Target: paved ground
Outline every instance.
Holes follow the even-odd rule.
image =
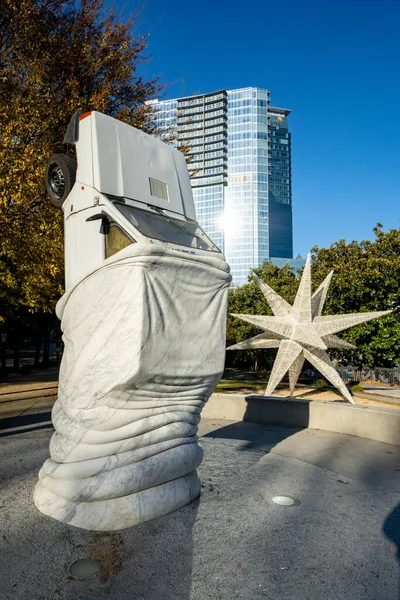
[[[363,389],[364,389],[366,393],[371,393],[375,395],[387,396],[396,399],[400,400],[400,389],[398,388],[379,387],[379,385],[363,385]]]
[[[389,388],[370,386],[363,386],[365,393],[361,393],[357,392],[353,397],[355,404],[366,406],[373,406],[385,408],[389,407],[400,410],[400,390]],[[344,400],[340,393],[333,388],[320,390],[312,387],[308,387],[304,385],[299,385],[290,396],[289,387],[282,387],[274,392],[274,396],[283,397],[303,398],[312,401],[314,400],[326,402],[343,402]]]
[[[0,383],[0,430],[2,427],[2,420],[23,415],[36,414],[50,411],[57,397],[58,379],[58,368],[53,368],[43,371],[33,372],[27,375],[10,374],[6,381]]]
[[[64,525],[39,513],[32,504],[32,492],[40,466],[47,456],[51,430],[45,413],[23,416],[25,422],[16,430],[4,429],[11,423],[4,420],[0,440],[0,596],[2,600],[103,600],[257,600],[398,600],[400,529],[400,448],[349,436],[311,430],[297,430],[212,420],[202,422],[201,429],[205,458],[200,470],[203,486],[200,500],[170,515],[121,532],[97,534]],[[101,572],[88,582],[72,580],[68,575],[68,565],[84,557],[98,558],[103,566]],[[273,495],[293,496],[300,504],[285,509],[272,503]]]

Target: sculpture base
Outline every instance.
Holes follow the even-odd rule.
[[[200,494],[201,485],[197,470],[172,481],[122,497],[92,502],[76,502],[62,498],[51,492],[39,481],[34,490],[34,503],[41,512],[62,522],[81,528],[94,531],[112,531],[127,528],[167,514],[179,509],[195,500]]]

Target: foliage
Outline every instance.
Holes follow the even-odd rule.
[[[319,390],[326,388],[327,386],[328,385],[326,380],[324,379],[317,379],[314,385],[315,389],[321,389]]]
[[[238,378],[233,376],[227,377],[221,379],[216,388],[214,393],[240,393],[238,394],[247,393],[250,391],[264,391],[267,385],[267,381],[257,376],[257,378],[251,378],[244,380],[242,377]]]
[[[118,118],[136,127],[149,129],[149,115],[152,109],[145,102],[160,91],[158,80],[144,81],[137,70],[145,59],[146,39],[134,34],[133,20],[122,22],[112,9],[106,13],[104,0],[82,0],[79,4],[74,0],[0,0],[0,164],[0,321],[7,321],[6,325],[24,314],[51,312],[63,289],[63,255],[62,212],[52,207],[46,196],[44,178],[46,162],[50,155],[65,149],[60,145],[72,114],[78,110],[97,110]]]
[[[353,385],[350,388],[351,393],[354,394],[359,393],[364,391],[363,387],[358,383]]]
[[[312,274],[314,292],[333,268],[334,272],[322,314],[335,314],[396,309],[393,314],[360,325],[340,333],[340,337],[357,346],[357,350],[329,350],[330,357],[343,364],[347,364],[391,367],[400,363],[400,317],[397,309],[400,305],[400,229],[391,229],[387,232],[383,232],[383,227],[379,222],[374,229],[375,240],[346,243],[343,239],[328,248],[319,248],[315,246],[312,250]],[[257,285],[251,275],[247,284],[229,293],[228,313],[257,314],[272,314]],[[254,271],[285,299],[291,304],[294,300],[299,281],[290,267],[279,268],[266,261],[261,268]],[[228,355],[228,359],[236,366],[269,367],[277,351],[271,350],[235,351],[233,359]],[[259,329],[228,315],[227,326],[227,342],[228,346],[261,333]]]
[[[395,312],[385,317],[362,324],[340,333],[340,337],[357,346],[357,351],[331,350],[330,354],[345,364],[391,367],[400,363],[400,320],[397,308],[400,304],[400,229],[394,229],[384,232],[382,224],[378,223],[374,229],[375,240],[346,243],[343,239],[328,248],[319,248],[315,246],[312,250],[313,263],[312,270],[313,284],[317,287],[332,268],[334,273],[326,301],[323,314],[335,314],[395,309]]]

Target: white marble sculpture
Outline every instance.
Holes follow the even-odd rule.
[[[194,210],[184,158],[175,150],[105,116],[93,113],[87,126],[87,137],[96,132],[97,154],[102,150],[102,133],[109,142],[115,128],[120,128],[117,138],[127,145],[126,152],[118,151],[117,156],[135,157],[136,141],[141,143],[139,169],[134,177],[123,180],[125,197],[117,200],[102,194],[103,182],[88,182],[89,173],[79,171],[79,143],[77,183],[63,205],[66,222],[67,290],[57,305],[65,347],[60,370],[59,391],[52,415],[55,430],[50,443],[50,458],[43,464],[34,494],[34,502],[40,511],[65,523],[91,530],[116,530],[135,525],[178,509],[199,496],[200,484],[197,469],[204,455],[196,437],[201,410],[219,380],[224,367],[226,306],[230,277],[229,268],[222,255],[187,213]],[[147,167],[157,183],[165,181],[170,195],[174,189],[175,212],[159,209],[157,205],[172,207],[162,198],[154,197],[152,206],[128,199],[140,196],[137,190],[142,176],[143,195],[151,190],[146,165],[146,151],[149,156]],[[100,218],[108,222],[106,232],[117,226],[119,234],[129,235],[129,245],[106,258],[104,254],[104,236],[97,216],[101,209]],[[82,272],[82,262],[76,259],[86,240],[86,271]],[[92,149],[81,126],[79,142]],[[125,166],[115,165],[119,184]],[[68,256],[68,244],[76,245]],[[94,151],[92,161],[101,163]],[[163,160],[157,160],[157,152],[162,154]]]
[[[293,306],[282,298],[254,273],[255,279],[275,316],[261,316],[238,314],[232,315],[264,330],[264,333],[229,347],[228,350],[242,350],[262,348],[279,348],[276,357],[265,394],[271,395],[288,370],[290,391],[294,390],[305,360],[306,359],[334,385],[349,402],[354,403],[353,398],[344,384],[326,352],[326,348],[356,348],[334,334],[338,332],[361,323],[386,315],[392,311],[367,312],[365,313],[321,316],[322,309],[324,304],[333,272],[332,270],[312,296],[311,292],[311,258],[309,253]]]

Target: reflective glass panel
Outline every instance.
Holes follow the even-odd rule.
[[[132,225],[144,235],[148,237],[189,247],[204,250],[219,252],[219,250],[196,223],[176,219],[162,212],[150,212],[125,204],[115,202],[115,207],[129,220]]]
[[[108,234],[105,237],[105,254],[107,258],[115,254],[124,248],[134,243],[134,240],[129,237],[117,224],[111,222]]]

